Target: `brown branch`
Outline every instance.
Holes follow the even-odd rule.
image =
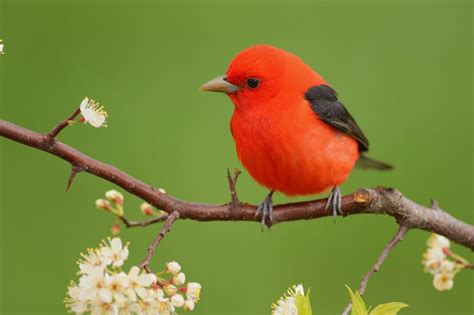
[[[77,173],[81,171],[80,169],[72,165],[70,175],[68,179],[66,190],[66,191],[70,191],[69,190],[74,180]]]
[[[147,220],[141,221],[133,221],[129,220],[124,216],[120,216],[118,217],[124,224],[127,228],[136,227],[145,227],[152,224],[165,221],[169,216],[170,215],[163,215],[165,216],[161,216]]]
[[[229,169],[227,169],[227,176],[229,187],[229,188],[231,195],[231,200],[230,205],[231,207],[234,211],[239,209],[240,207],[240,201],[236,190],[236,186],[238,178],[241,172],[237,169],[234,170],[234,176],[232,177],[230,173]]]
[[[45,151],[62,159],[85,172],[95,175],[119,186],[156,207],[170,213],[177,210],[181,219],[191,219],[201,221],[249,221],[260,222],[262,215],[255,216],[256,206],[244,203],[239,204],[238,212],[229,204],[208,204],[191,202],[178,199],[169,194],[158,191],[137,179],[114,167],[94,159],[59,141],[51,142],[46,136],[13,124],[9,122],[0,120],[0,135],[7,138],[31,147]],[[433,209],[418,204],[403,196],[395,189],[378,187],[374,189],[359,189],[355,193],[342,197],[342,210],[345,216],[363,213],[384,214],[392,216],[400,223],[411,228],[416,228],[446,236],[451,240],[474,250],[474,226],[457,219],[439,208]],[[333,215],[331,211],[325,209],[326,200],[309,201],[285,204],[275,206],[273,215],[276,222],[314,219]]]
[[[80,108],[77,108],[71,115],[52,129],[46,136],[50,139],[54,139],[64,128],[68,126],[70,122],[74,120],[80,112]]]
[[[409,229],[407,226],[401,225],[398,230],[392,239],[385,247],[382,253],[375,264],[363,278],[359,286],[358,291],[360,295],[364,294],[369,281],[373,274],[377,272],[386,259],[393,248],[401,241],[408,231]],[[342,315],[347,315],[351,309],[353,303],[350,301],[342,313]]]
[[[173,211],[169,216],[168,214],[166,221],[160,230],[152,244],[148,247],[146,256],[142,263],[140,264],[140,268],[145,269],[148,273],[152,273],[150,266],[149,266],[151,258],[158,245],[165,235],[167,233],[170,231],[173,224],[179,217],[179,212],[175,211]]]

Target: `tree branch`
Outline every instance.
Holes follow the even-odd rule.
[[[167,233],[170,231],[173,224],[179,217],[179,212],[175,211],[173,211],[169,216],[168,214],[166,221],[160,230],[152,244],[148,247],[147,254],[145,258],[141,264],[140,263],[140,268],[141,268],[145,269],[148,273],[152,273],[150,266],[149,266],[151,258],[158,245],[165,235]]]
[[[149,225],[165,221],[168,217],[170,215],[163,215],[165,216],[161,216],[147,220],[141,221],[132,221],[128,220],[125,216],[119,216],[119,218],[124,224],[127,228],[136,227],[145,227]]]
[[[52,129],[46,136],[51,139],[54,139],[64,128],[68,126],[70,122],[74,120],[80,112],[80,108],[78,107],[71,115]]]
[[[363,278],[359,286],[358,291],[360,295],[364,294],[369,281],[373,274],[377,272],[380,268],[383,263],[386,259],[393,248],[401,241],[408,231],[409,229],[407,226],[401,225],[398,230],[392,239],[385,247],[382,253],[379,258],[375,264],[370,270]],[[351,309],[352,305],[352,300],[347,305],[342,314],[343,315],[347,315]]]
[[[234,170],[234,176],[232,177],[230,173],[229,169],[227,169],[227,177],[231,196],[231,200],[230,205],[233,210],[237,210],[240,208],[240,204],[241,204],[236,190],[236,186],[238,178],[241,172],[237,169]]]
[[[119,186],[156,207],[170,213],[177,210],[180,219],[191,219],[201,221],[251,221],[260,222],[262,215],[255,216],[256,206],[244,203],[240,203],[236,212],[230,204],[207,204],[191,202],[178,199],[166,193],[161,192],[118,169],[112,166],[94,159],[59,141],[52,141],[46,136],[0,119],[0,135],[9,139],[54,155],[70,163],[73,167],[102,178]],[[379,187],[374,189],[359,189],[355,193],[343,197],[342,204],[342,210],[345,216],[362,213],[385,214],[392,216],[400,223],[410,228],[416,228],[443,235],[455,242],[474,250],[474,226],[457,219],[439,208],[432,209],[418,204],[405,197],[396,189]],[[331,211],[325,209],[326,200],[308,201],[278,205],[274,207],[274,223],[289,221],[314,219],[333,215]]]

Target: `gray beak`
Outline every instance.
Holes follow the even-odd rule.
[[[225,93],[229,94],[234,93],[240,89],[239,87],[230,83],[226,81],[226,76],[220,76],[216,78],[209,81],[201,86],[200,89],[202,91],[218,92]]]

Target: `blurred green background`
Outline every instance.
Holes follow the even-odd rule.
[[[4,39],[6,55],[0,56],[1,89],[1,118],[43,133],[69,114],[86,95],[99,101],[110,111],[109,128],[99,130],[83,125],[64,130],[59,139],[98,159],[111,164],[182,199],[223,204],[229,200],[225,168],[241,168],[228,127],[233,108],[226,96],[198,92],[200,84],[224,72],[235,53],[251,44],[269,43],[296,53],[334,86],[371,141],[371,156],[394,163],[398,169],[389,173],[355,171],[342,189],[345,194],[359,187],[383,185],[398,187],[405,195],[427,205],[431,197],[438,199],[441,206],[462,220],[473,223],[473,25],[472,1],[330,2],[289,2],[237,1],[230,3],[209,2],[107,1],[3,1],[0,8],[0,38]],[[311,289],[314,314],[339,314],[349,299],[344,284],[355,288],[398,227],[390,216],[359,215],[332,222],[331,218],[282,224],[262,233],[257,223],[179,221],[159,247],[152,264],[156,270],[172,259],[181,263],[189,279],[203,283],[202,298],[194,314],[270,314],[270,306],[291,284],[302,283]],[[70,166],[54,157],[0,138],[1,152],[1,279],[1,314],[65,314],[63,300],[68,282],[75,277],[79,253],[109,235],[113,216],[95,209],[93,202],[114,185],[84,173],[79,175],[70,192],[64,192]],[[365,299],[370,305],[397,300],[411,305],[402,314],[473,314],[474,276],[469,270],[457,275],[453,291],[437,292],[432,285],[432,277],[422,272],[421,259],[428,233],[412,230],[370,282]],[[139,263],[160,226],[156,225],[143,229],[122,230],[121,237],[132,243],[129,265]],[[244,171],[238,189],[242,200],[259,203],[266,193]],[[126,193],[126,213],[133,218],[140,218],[138,199]],[[453,249],[473,261],[472,253],[456,245]],[[276,203],[290,201],[281,195],[275,196]]]

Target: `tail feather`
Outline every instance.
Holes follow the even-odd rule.
[[[386,170],[390,170],[394,168],[392,165],[370,158],[364,155],[360,155],[360,156],[356,163],[356,166],[362,169],[367,169]]]

